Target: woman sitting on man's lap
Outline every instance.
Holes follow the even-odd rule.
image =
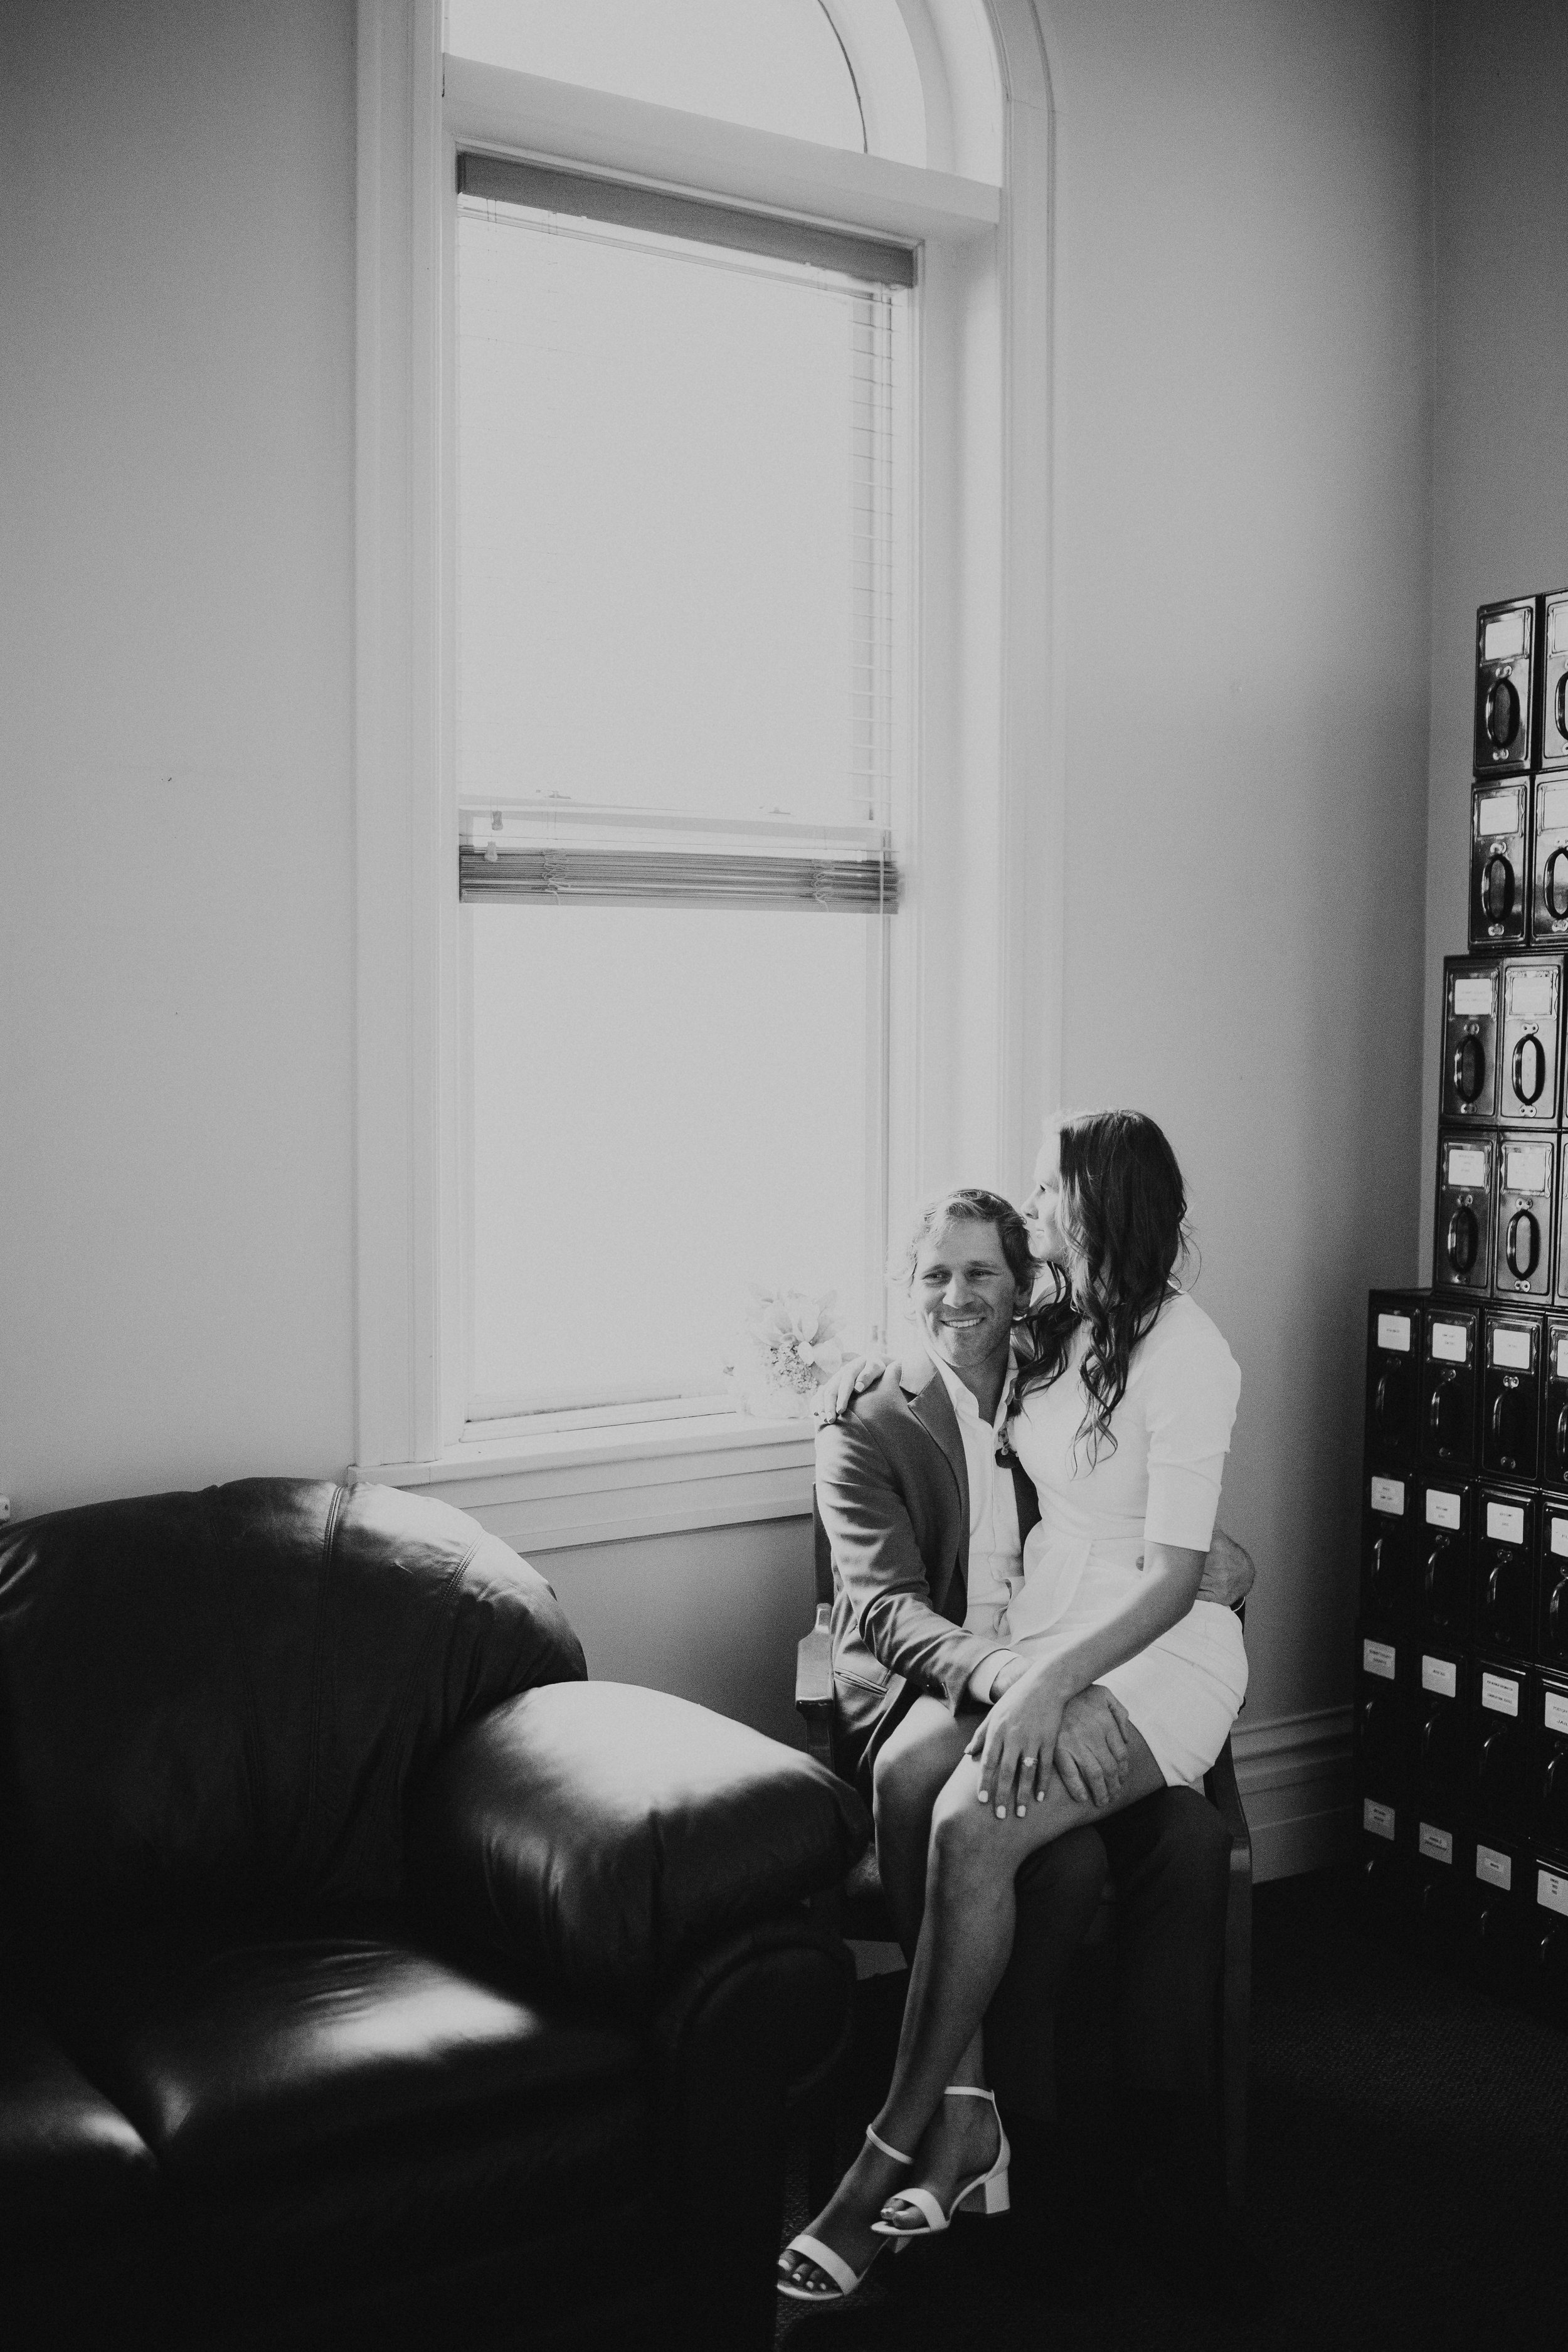
[[[1023,1217],[993,1194],[950,1193],[922,1218],[906,1269],[921,1337],[956,1423],[975,1515],[958,1534],[955,1575],[937,1591],[935,1513],[889,1463],[893,1441],[922,1446],[926,1420],[950,1422],[934,1383],[912,1391],[889,1370],[844,1423],[868,1489],[818,1484],[841,1586],[835,1611],[835,1686],[866,1710],[883,1886],[913,1965],[890,2089],[860,2151],[826,2209],[781,2255],[781,2291],[805,2302],[842,2301],[889,2240],[944,2231],[957,2208],[1004,2210],[1009,2149],[984,2074],[983,2021],[1013,1949],[1016,1873],[1027,1855],[1084,1822],[1092,1794],[1098,1819],[1173,1784],[1196,1782],[1219,1755],[1245,1695],[1247,1664],[1232,1610],[1198,1598],[1239,1391],[1239,1373],[1217,1328],[1173,1280],[1183,1250],[1185,1194],[1177,1163],[1161,1129],[1140,1113],[1107,1112],[1058,1119],[1048,1129]],[[1034,1485],[1040,1518],[1023,1527],[1012,1481],[990,1473],[1009,1449]],[[1055,1269],[1054,1290],[1030,1304],[1040,1259]]]

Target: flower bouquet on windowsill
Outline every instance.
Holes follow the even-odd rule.
[[[746,1410],[759,1418],[810,1419],[812,1394],[843,1364],[845,1353],[834,1293],[819,1297],[794,1289],[765,1290],[753,1286],[750,1292],[751,1311],[744,1326],[744,1344],[731,1372]]]

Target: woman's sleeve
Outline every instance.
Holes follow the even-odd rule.
[[[1149,1436],[1148,1486],[1143,1539],[1205,1552],[1211,1544],[1223,1471],[1239,1397],[1240,1371],[1220,1333],[1205,1319],[1202,1325],[1175,1336],[1150,1362],[1146,1404]]]

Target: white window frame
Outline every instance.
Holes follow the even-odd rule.
[[[708,1414],[473,1441],[461,1429],[458,807],[453,778],[452,270],[458,141],[655,183],[920,245],[914,751],[905,906],[894,928],[891,1165],[893,1206],[949,1181],[1021,1184],[1060,1066],[1063,763],[1055,654],[1050,483],[1050,91],[1031,0],[984,0],[1003,89],[1002,185],[807,144],[442,57],[440,0],[359,0],[356,419],[356,1475],[433,1489],[470,1508],[500,1507],[510,1538],[530,1550],[801,1514],[809,1509],[813,1443],[802,1424]],[[983,0],[900,0],[943,142],[962,147],[963,90],[935,87]]]

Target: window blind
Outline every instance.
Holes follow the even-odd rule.
[[[899,402],[910,322],[906,249],[810,228],[811,263],[802,263],[800,225],[684,198],[678,236],[649,226],[662,192],[547,167],[465,155],[458,217],[459,312],[458,779],[464,798],[528,796],[886,824],[892,799],[900,550]],[[711,242],[718,225],[734,232],[729,252]]]
[[[468,902],[682,905],[870,913],[897,911],[900,877],[889,856],[816,856],[729,850],[722,852],[603,847],[595,845],[477,846],[465,844],[459,847],[459,897]]]
[[[464,151],[457,157],[459,195],[689,240],[825,269],[877,286],[911,288],[915,282],[915,253],[910,247],[826,226],[623,181],[603,179],[556,166]]]

